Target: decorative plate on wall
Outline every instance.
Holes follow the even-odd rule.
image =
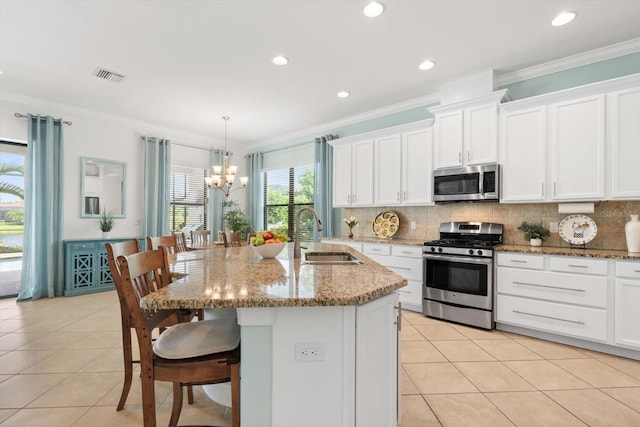
[[[597,226],[593,219],[587,216],[577,214],[565,217],[559,224],[559,233],[561,238],[565,241],[573,245],[582,245],[591,241],[596,237],[597,231]]]
[[[378,238],[384,239],[389,238],[397,232],[399,228],[399,217],[395,212],[391,211],[383,211],[375,217],[372,223],[372,230],[374,235]]]

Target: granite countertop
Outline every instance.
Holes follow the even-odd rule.
[[[629,260],[635,260],[640,261],[640,253],[632,253],[620,250],[592,249],[577,249],[558,247],[549,247],[543,246],[539,247],[535,247],[527,245],[501,245],[493,249],[496,252],[513,252],[529,254],[555,255],[581,257],[614,259]]]
[[[351,239],[347,237],[324,237],[321,239],[329,241],[331,240],[344,241],[348,241],[364,243],[377,243],[384,244],[407,245],[417,245],[422,246],[426,240],[410,239],[381,239],[373,237],[355,237]]]
[[[355,306],[388,294],[407,285],[407,281],[400,276],[345,245],[314,243],[305,243],[309,251],[350,252],[364,263],[359,265],[308,265],[293,257],[293,243],[289,243],[275,259],[261,259],[250,246],[226,248],[222,247],[180,253],[171,263],[172,272],[187,274],[186,276],[142,299],[141,306],[146,309],[187,309],[237,307]]]

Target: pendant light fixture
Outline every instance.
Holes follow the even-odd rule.
[[[212,175],[205,177],[205,181],[208,187],[213,189],[222,191],[226,198],[233,191],[232,187],[234,183],[238,167],[238,166],[229,166],[229,157],[227,149],[227,124],[231,117],[227,116],[222,117],[225,123],[225,130],[224,139],[225,143],[223,161],[223,165],[212,165]],[[248,177],[240,177],[241,188],[240,186],[233,189],[235,190],[246,187],[248,183]]]

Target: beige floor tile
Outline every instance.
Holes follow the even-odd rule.
[[[21,319],[7,319],[0,322],[0,333],[14,332],[19,330],[26,326],[25,322]]]
[[[402,356],[401,354],[402,363],[438,362],[444,362],[448,360],[428,341],[410,341],[408,342],[403,342],[402,347]]]
[[[18,349],[22,350],[66,349],[78,343],[86,342],[87,333],[67,333],[56,331],[54,332],[50,332],[41,338],[27,343]],[[73,347],[77,349],[82,347]]]
[[[425,337],[419,333],[417,329],[413,326],[407,323],[402,325],[401,336],[402,341],[424,341]]]
[[[487,330],[461,325],[455,324],[451,326],[461,333],[466,337],[470,339],[498,340],[508,339],[504,332],[493,329],[494,330]]]
[[[433,325],[419,325],[415,326],[416,330],[423,336],[427,339],[431,341],[442,340],[464,340],[467,338],[459,332],[450,325],[443,324]]]
[[[61,350],[57,351],[50,356],[31,366],[23,371],[24,374],[45,373],[73,373],[78,371],[87,364],[94,360],[99,359],[105,350],[84,350],[76,349],[74,350]]]
[[[589,384],[585,382],[549,361],[542,360],[540,361],[505,361],[504,364],[526,380],[540,390],[578,389],[583,388],[592,388]]]
[[[18,412],[18,409],[0,409],[0,423],[3,423],[3,421],[10,417],[17,412]]]
[[[482,392],[496,392],[519,391],[535,390],[535,388],[500,362],[458,362],[453,365],[460,370],[464,376],[468,379]]]
[[[640,380],[640,361],[626,358],[610,356],[608,357],[599,359],[599,361],[615,368],[635,378]]]
[[[80,368],[78,372],[124,372],[124,363],[123,359],[124,357],[122,349],[109,349],[107,350],[92,350],[101,352],[99,357],[92,360]]]
[[[0,375],[0,383],[1,383],[7,380],[13,376],[14,375]]]
[[[84,406],[93,406],[112,389],[115,384],[121,379],[121,373],[76,373],[71,375],[61,382],[52,388],[30,404],[29,407],[61,407]]]
[[[0,357],[0,374],[18,374],[31,366],[45,359],[56,352],[53,350],[39,350],[35,351],[12,351],[1,356]]]
[[[478,427],[491,427],[514,426],[486,397],[479,393],[471,394],[447,394],[429,395],[425,396],[427,402],[435,414],[445,427],[467,427],[471,426]]]
[[[576,427],[585,426],[585,424],[541,392],[536,391],[534,392],[526,392],[488,393],[484,395],[517,426],[522,427]]]
[[[640,380],[634,378],[621,372],[618,370],[595,359],[566,359],[562,360],[554,360],[553,363],[585,381],[597,388],[610,387],[640,387]]]
[[[42,338],[46,336],[46,333],[42,332],[36,332],[28,333],[17,332],[13,333],[7,333],[1,336],[0,337],[0,350],[14,350],[19,348],[31,342]]]
[[[635,411],[599,390],[592,389],[590,390],[573,390],[551,391],[545,392],[548,396],[569,411],[588,425],[593,426],[640,426],[640,413]]]
[[[120,374],[120,380],[100,399],[96,405],[116,407],[119,401],[122,390],[123,380],[123,374]],[[141,384],[137,369],[133,375],[131,387],[126,402],[125,407],[133,406],[142,404]],[[172,388],[171,383],[156,381],[155,385],[156,403],[161,404],[171,398],[172,392]]]
[[[455,393],[459,393],[478,392],[477,388],[467,379],[461,374],[459,370],[449,363],[424,363],[420,364],[409,364],[404,366],[407,373],[411,380],[422,394]]]
[[[401,381],[401,394],[408,395],[419,394],[417,387],[413,383],[403,367],[400,369]]]
[[[439,352],[440,351],[450,362],[473,361],[494,361],[495,358],[471,341],[434,341],[433,344]]]
[[[9,408],[22,408],[64,380],[69,375],[65,374],[39,374],[35,375],[16,375],[0,384],[0,408],[6,409]]]
[[[443,322],[442,320],[430,318],[423,315],[423,314],[406,310],[403,311],[403,316],[410,324],[414,326],[418,325],[437,324],[447,324],[447,322]]]
[[[488,353],[498,360],[504,361],[509,360],[538,360],[542,357],[528,349],[517,342],[512,340],[474,340],[473,342],[479,346]]]
[[[607,388],[600,390],[609,395],[619,401],[625,404],[636,411],[640,413],[640,387],[634,387],[630,388]]]
[[[142,405],[127,405],[122,411],[116,411],[114,407],[104,406],[95,406],[90,408],[85,414],[80,417],[73,427],[139,427],[143,425]],[[157,422],[158,427],[168,424],[168,415],[164,420],[158,417]]]
[[[36,427],[70,426],[90,409],[86,407],[72,407],[68,408],[44,408],[22,409],[3,423],[3,426],[10,427],[25,427],[23,426]]]
[[[440,423],[427,404],[422,396],[418,395],[413,396],[402,396],[401,402],[402,412],[402,419],[398,426],[399,427],[441,427]]]
[[[548,341],[529,338],[525,338],[523,339],[516,339],[515,341],[547,359],[556,359],[579,358],[585,357],[582,353],[573,347]]]
[[[179,420],[179,425],[220,425],[222,422],[227,411],[226,407],[222,406],[211,400],[196,399],[194,395],[194,403],[190,405],[185,401],[183,405]],[[159,412],[168,412],[170,415],[171,409],[172,401],[170,398],[159,408]]]

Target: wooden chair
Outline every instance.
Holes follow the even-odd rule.
[[[121,285],[122,275],[117,262],[117,257],[122,255],[126,256],[138,253],[140,252],[140,245],[138,239],[134,239],[130,241],[115,243],[105,243],[109,267],[117,291],[120,304],[121,316],[124,371],[125,374],[123,387],[117,407],[118,411],[123,409],[132,383],[133,367],[133,363],[140,363],[140,360],[133,360],[133,356],[131,340],[131,332],[132,324],[131,317]],[[189,310],[176,310],[173,314],[167,317],[159,326],[161,331],[177,323],[188,322],[193,318]],[[189,403],[193,403],[193,395],[191,390],[188,390],[188,399]]]
[[[232,427],[240,427],[240,393],[239,372],[240,350],[239,345],[240,331],[235,318],[229,317],[176,325],[159,336],[152,346],[151,331],[171,313],[164,310],[153,311],[143,310],[140,306],[140,299],[158,288],[171,282],[167,253],[162,248],[127,256],[118,256],[118,263],[122,273],[120,284],[130,312],[132,324],[135,328],[140,350],[140,355],[144,427],[156,427],[156,409],[154,381],[173,382],[173,403],[169,426],[177,425],[182,406],[182,385],[194,385],[213,384],[230,381],[232,393]]]
[[[192,230],[191,233],[191,241],[193,245],[203,245],[201,246],[207,245],[210,241],[211,230]]]
[[[226,232],[222,231],[218,231],[218,241],[222,241],[224,245],[224,247],[229,247],[229,243],[228,241]]]
[[[189,250],[186,243],[186,240],[184,232],[173,232],[172,235],[174,236],[176,244],[176,252],[185,252]]]
[[[146,239],[147,246],[147,250],[154,250],[161,246],[165,248],[169,252],[167,253],[173,254],[179,252],[175,235],[167,235],[165,236],[153,237],[147,236]]]

